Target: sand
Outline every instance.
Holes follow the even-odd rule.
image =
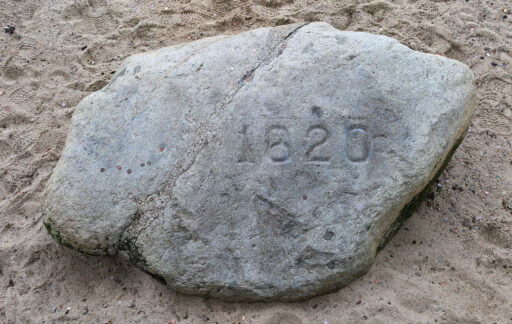
[[[468,0],[443,1],[419,0],[374,1],[294,0],[218,1],[212,0],[151,1],[61,0],[0,0],[0,24],[15,26],[14,34],[0,32],[0,323],[175,323],[325,323],[508,323],[512,322],[512,34],[512,3],[502,0],[488,1]],[[433,184],[431,197],[424,202],[379,255],[368,273],[340,291],[299,303],[239,304],[178,294],[125,261],[111,257],[86,256],[58,245],[47,233],[41,221],[40,202],[41,192],[60,156],[74,108],[84,96],[105,86],[124,58],[129,55],[218,34],[235,34],[248,29],[305,21],[325,21],[342,30],[364,31],[391,36],[416,50],[443,55],[466,63],[474,72],[478,87],[478,107],[470,131],[437,184]]]

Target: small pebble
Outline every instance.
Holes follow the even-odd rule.
[[[53,307],[50,312],[52,313],[56,313],[56,310],[58,310],[54,307]]]
[[[121,170],[123,168],[120,166],[115,167],[118,169],[116,170]]]
[[[507,19],[507,15],[503,15],[503,18],[506,19]]]
[[[490,63],[493,65],[491,66],[497,66],[497,63],[495,62]]]
[[[100,172],[104,172],[106,170],[104,168],[100,168]]]
[[[15,30],[15,27],[13,26],[8,25],[4,27],[4,32],[6,33],[13,34]]]
[[[130,170],[129,168],[127,171],[127,174],[131,174],[132,172],[131,168]]]
[[[151,161],[148,160],[146,163],[148,166],[151,165]]]

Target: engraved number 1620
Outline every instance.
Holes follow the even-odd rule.
[[[288,131],[286,127],[281,125],[272,125],[265,130],[265,139],[266,151],[271,161],[275,163],[282,163],[289,160],[290,145],[288,141]],[[371,146],[371,138],[367,131],[361,126],[355,126],[347,129],[345,148],[346,157],[352,162],[364,162],[369,158]],[[306,160],[310,162],[327,163],[331,158],[329,151],[320,149],[329,139],[329,131],[324,125],[315,125],[308,128],[304,136],[309,144],[304,153]],[[239,132],[242,137],[242,141],[241,148],[238,159],[240,163],[245,162],[254,163],[254,156],[247,133],[249,125],[244,125]]]

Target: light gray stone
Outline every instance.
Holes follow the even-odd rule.
[[[258,29],[234,36],[218,36],[134,56],[127,59],[109,85],[85,98],[75,111],[66,146],[45,191],[43,203],[44,224],[60,243],[89,254],[127,254],[140,268],[162,279],[179,292],[217,297],[227,300],[297,300],[339,289],[368,270],[378,250],[417,201],[464,136],[474,110],[473,74],[463,63],[434,55],[416,52],[388,37],[356,32],[342,32],[323,22]]]

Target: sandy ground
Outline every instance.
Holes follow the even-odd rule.
[[[393,1],[277,0],[234,1],[206,0],[155,1],[145,0],[0,0],[0,25],[15,25],[14,34],[0,32],[0,323],[175,323],[304,323],[512,323],[512,132],[512,3],[505,0],[484,1],[476,0],[397,0]],[[369,273],[340,291],[301,303],[231,304],[178,294],[129,264],[112,257],[90,257],[60,246],[50,238],[41,222],[39,197],[60,155],[74,108],[83,97],[105,86],[124,58],[132,54],[222,33],[231,34],[254,28],[303,21],[326,21],[340,29],[365,31],[392,36],[414,49],[458,59],[470,66],[476,77],[478,88],[478,109],[468,135],[437,184],[432,187],[432,194],[379,255]]]

